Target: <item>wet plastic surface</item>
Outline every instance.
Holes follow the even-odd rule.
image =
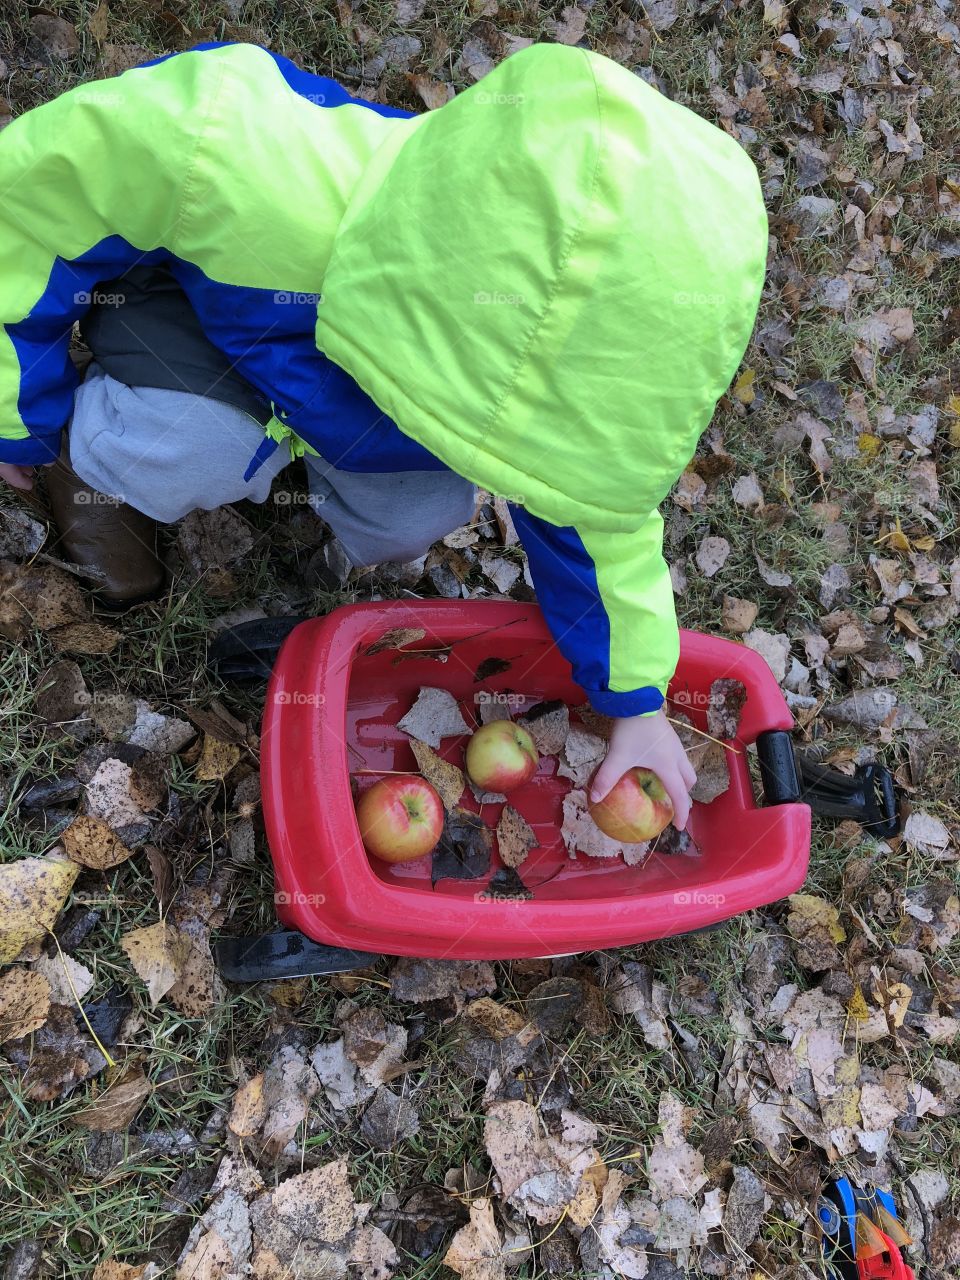
[[[728,752],[731,788],[708,806],[695,805],[689,827],[699,855],[655,854],[642,866],[628,867],[619,859],[569,858],[560,834],[563,798],[573,783],[556,775],[556,758],[544,757],[534,778],[508,798],[533,827],[540,841],[519,870],[532,900],[504,900],[483,892],[489,880],[442,879],[431,886],[431,858],[394,866],[367,857],[357,830],[349,776],[359,770],[417,770],[408,737],[396,726],[425,685],[447,689],[457,698],[466,722],[478,724],[481,697],[506,698],[515,713],[541,700],[561,698],[574,709],[587,701],[553,643],[537,606],[495,602],[396,601],[347,607],[298,627],[284,643],[268,689],[262,737],[264,812],[276,872],[279,918],[317,941],[390,953],[470,959],[547,955],[624,945],[696,929],[786,895],[803,883],[809,854],[810,810],[800,803],[757,808],[744,749],[765,728],[791,728],[792,719],[770,670],[758,655],[732,641],[682,632],[680,665],[669,694],[675,707],[704,729],[711,681],[724,675],[742,680],[749,691],[734,752]],[[390,630],[423,627],[427,635],[401,650],[364,651]],[[443,739],[439,754],[462,767],[465,737]],[[502,806],[485,804],[481,816],[494,829]],[[506,668],[478,680],[481,662]],[[468,787],[460,805],[478,811]],[[374,784],[376,775],[357,776],[360,788]],[[494,845],[491,874],[501,865]]]

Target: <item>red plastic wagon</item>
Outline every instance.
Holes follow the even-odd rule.
[[[793,754],[792,717],[771,670],[760,656],[739,643],[682,630],[680,660],[667,700],[704,730],[710,687],[720,676],[738,679],[747,689],[737,737],[728,744],[729,789],[709,805],[694,805],[689,824],[695,856],[655,851],[641,866],[568,854],[561,837],[562,800],[570,786],[547,756],[530,783],[509,798],[533,827],[540,842],[523,865],[524,884],[533,896],[522,900],[489,892],[487,880],[432,879],[429,859],[392,866],[367,856],[354,817],[351,775],[371,786],[377,771],[417,769],[408,736],[396,726],[423,687],[441,687],[454,695],[468,724],[476,724],[479,698],[522,695],[525,704],[560,699],[574,709],[587,701],[534,604],[482,601],[397,600],[342,607],[324,618],[280,618],[247,623],[220,637],[209,654],[214,667],[227,679],[269,678],[261,736],[263,815],[275,870],[277,914],[287,930],[255,937],[220,938],[216,950],[224,976],[241,981],[340,971],[372,962],[380,953],[465,959],[547,956],[622,946],[693,931],[793,893],[804,880],[809,858],[811,809],[830,817],[854,817],[877,835],[888,836],[899,828],[892,778],[882,765],[864,765],[851,778]],[[405,645],[377,649],[377,642],[402,627],[424,632],[422,638]],[[440,755],[462,765],[463,739],[445,738]],[[762,805],[752,783],[748,748],[754,748]],[[486,804],[482,819],[494,829],[500,806]],[[460,805],[477,810],[467,790]],[[500,866],[494,846],[491,874]]]
[[[488,892],[486,881],[448,878],[432,883],[430,858],[393,866],[368,857],[358,833],[350,778],[360,770],[417,770],[409,739],[396,725],[426,685],[453,693],[468,724],[476,724],[479,697],[522,695],[526,703],[560,698],[574,708],[587,702],[534,604],[414,600],[353,605],[296,625],[281,646],[267,689],[261,741],[263,813],[276,877],[276,910],[288,932],[263,939],[225,939],[220,960],[227,976],[278,976],[310,970],[311,941],[344,952],[353,964],[367,959],[356,952],[467,959],[539,957],[628,945],[695,930],[791,894],[805,879],[810,847],[811,809],[801,802],[789,732],[794,722],[774,677],[762,657],[740,644],[683,630],[679,666],[667,696],[703,730],[710,686],[719,676],[740,679],[747,691],[737,738],[729,744],[730,788],[708,806],[694,805],[689,826],[696,855],[655,853],[641,866],[629,867],[617,859],[570,857],[561,838],[562,801],[571,784],[556,774],[556,759],[545,757],[531,783],[510,795],[510,803],[530,822],[540,842],[523,865],[523,882],[533,896],[523,900]],[[422,629],[424,637],[403,647],[367,651],[397,627]],[[750,744],[755,744],[766,803],[758,806],[748,762]],[[461,764],[464,739],[444,738],[439,754]],[[500,806],[486,804],[481,816],[494,829]],[[478,809],[467,789],[460,805]],[[376,781],[370,772],[357,777],[362,786]],[[499,866],[495,843],[491,873]]]

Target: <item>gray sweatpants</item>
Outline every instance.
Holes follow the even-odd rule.
[[[291,461],[288,446],[282,444],[248,483],[243,480],[244,471],[263,439],[263,427],[241,410],[217,400],[180,391],[127,386],[106,375],[94,362],[77,391],[69,433],[71,466],[94,490],[113,497],[162,522],[172,523],[197,508],[209,510],[245,498],[261,504],[269,497],[273,481]],[[470,521],[474,511],[475,487],[453,472],[350,473],[340,470],[323,459],[306,455],[310,504],[336,534],[353,565],[414,560],[439,538]],[[278,489],[273,495],[277,502],[290,501],[291,492]]]

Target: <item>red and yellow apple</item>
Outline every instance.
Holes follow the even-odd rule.
[[[524,785],[535,773],[540,760],[532,737],[524,728],[509,720],[496,720],[477,728],[468,743],[465,754],[466,771],[471,781],[484,791],[505,793]]]
[[[670,823],[674,814],[673,804],[659,777],[652,770],[634,766],[625,773],[603,799],[589,804],[589,812],[597,826],[605,835],[624,844],[645,842],[659,835]]]
[[[418,775],[384,777],[362,793],[356,805],[356,815],[363,843],[368,853],[382,860],[393,863],[409,861],[431,853],[439,841],[444,823],[444,811],[439,795],[430,783]]]

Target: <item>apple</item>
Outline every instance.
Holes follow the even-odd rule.
[[[363,843],[368,853],[391,864],[409,861],[431,853],[439,841],[444,826],[444,810],[439,795],[431,784],[421,777],[410,775],[384,778],[362,793],[356,806],[356,815]]]
[[[599,829],[609,837],[625,844],[649,841],[661,833],[670,823],[674,814],[673,804],[659,777],[650,769],[634,767],[626,772],[602,800],[589,805],[590,814]]]
[[[528,782],[537,769],[539,758],[533,738],[525,729],[509,720],[497,720],[481,726],[475,731],[467,745],[465,756],[466,770],[472,782],[484,791],[506,793]]]

